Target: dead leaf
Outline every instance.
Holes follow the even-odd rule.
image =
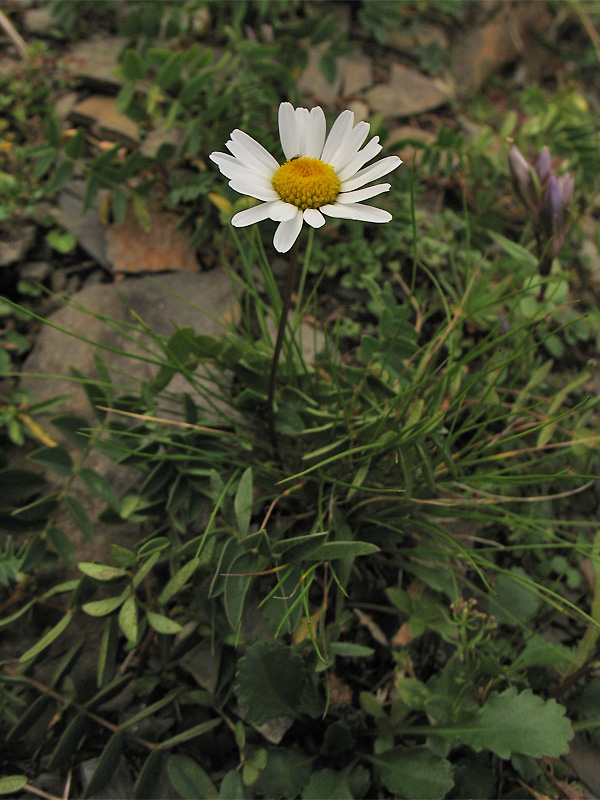
[[[354,609],[354,613],[358,617],[360,624],[366,627],[375,641],[384,646],[388,647],[388,642],[387,638],[381,629],[370,616],[357,609]]]

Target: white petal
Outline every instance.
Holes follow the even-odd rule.
[[[303,214],[304,221],[305,221],[314,228],[319,228],[323,226],[326,221],[325,219],[318,209],[306,209]]]
[[[231,139],[225,144],[231,152],[249,166],[262,171],[271,175],[279,168],[279,164],[271,154],[261,145],[243,131],[236,129],[231,134]]]
[[[306,137],[306,156],[314,158],[319,158],[322,152],[325,140],[326,126],[325,116],[321,107],[317,106],[310,110],[307,124]]]
[[[353,128],[354,114],[351,110],[344,110],[338,117],[334,123],[325,143],[323,151],[320,158],[327,163],[330,163],[347,136]]]
[[[280,103],[278,118],[280,137],[283,151],[287,160],[300,154],[300,148],[298,134],[298,128],[296,124],[296,116],[292,104],[288,102]]]
[[[306,150],[307,144],[307,132],[309,116],[309,111],[305,108],[297,108],[295,111],[295,122],[297,130],[299,147],[298,154],[305,157],[307,154]]]
[[[229,186],[233,189],[241,194],[247,195],[264,201],[273,201],[279,199],[279,197],[275,191],[270,187],[262,186],[254,181],[244,181],[236,179],[236,180],[229,180]]]
[[[289,251],[297,239],[303,224],[303,216],[299,209],[292,219],[280,223],[275,233],[273,241],[275,247],[278,252],[284,253]]]
[[[209,156],[213,162],[217,164],[222,174],[231,179],[256,180],[264,182],[267,176],[252,169],[236,158],[227,154],[216,153]]]
[[[356,189],[387,174],[400,165],[402,162],[400,158],[396,156],[388,156],[358,172],[348,180],[342,180],[341,191],[345,192]]]
[[[338,174],[342,171],[345,165],[354,157],[366,138],[370,129],[370,125],[365,122],[359,122],[345,139],[330,163],[334,168]]]
[[[233,216],[231,222],[236,227],[243,227],[254,224],[263,220],[269,218],[269,209],[270,203],[262,203],[254,207],[239,212]]]
[[[287,221],[294,218],[298,212],[298,208],[292,204],[278,200],[268,204],[273,207],[270,214],[270,218],[275,221]]]
[[[340,193],[336,199],[336,203],[346,204],[351,203],[357,203],[374,197],[387,191],[391,188],[391,184],[387,183],[384,183],[350,192]]]
[[[381,152],[382,147],[379,143],[379,137],[376,136],[359,152],[352,158],[346,162],[343,168],[337,172],[339,178],[343,181],[352,177],[362,166]]]
[[[388,212],[382,209],[366,205],[356,204],[349,204],[347,205],[339,204],[321,206],[320,211],[328,216],[338,218],[380,223],[388,222],[392,219],[392,215]]]

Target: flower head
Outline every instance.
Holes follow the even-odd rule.
[[[361,149],[371,127],[365,122],[354,123],[354,113],[348,110],[339,115],[327,137],[325,117],[322,108],[295,108],[286,101],[279,107],[279,129],[282,148],[287,161],[282,165],[261,145],[241,130],[234,130],[226,146],[231,154],[214,152],[209,155],[229,181],[230,188],[262,201],[260,205],[237,213],[232,219],[233,226],[242,227],[267,219],[279,222],[274,238],[274,246],[281,253],[287,252],[297,239],[304,222],[317,229],[326,223],[325,216],[382,223],[392,220],[390,212],[361,203],[389,190],[390,183],[366,186],[390,172],[403,162],[396,156],[389,156],[365,168],[365,165],[383,149],[376,135]]]

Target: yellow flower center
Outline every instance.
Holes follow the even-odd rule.
[[[286,161],[277,171],[272,179],[272,186],[279,195],[282,201],[294,205],[303,210],[310,208],[318,208],[323,205],[334,202],[339,193],[341,183],[334,170],[330,165],[318,159],[309,157],[300,157]]]

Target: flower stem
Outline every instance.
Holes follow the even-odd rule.
[[[275,427],[274,399],[277,369],[283,343],[288,314],[290,310],[292,294],[296,281],[298,262],[298,239],[290,251],[290,266],[283,294],[281,311],[274,350],[272,358],[268,385],[267,406],[269,433],[274,455],[278,462],[282,464]]]

